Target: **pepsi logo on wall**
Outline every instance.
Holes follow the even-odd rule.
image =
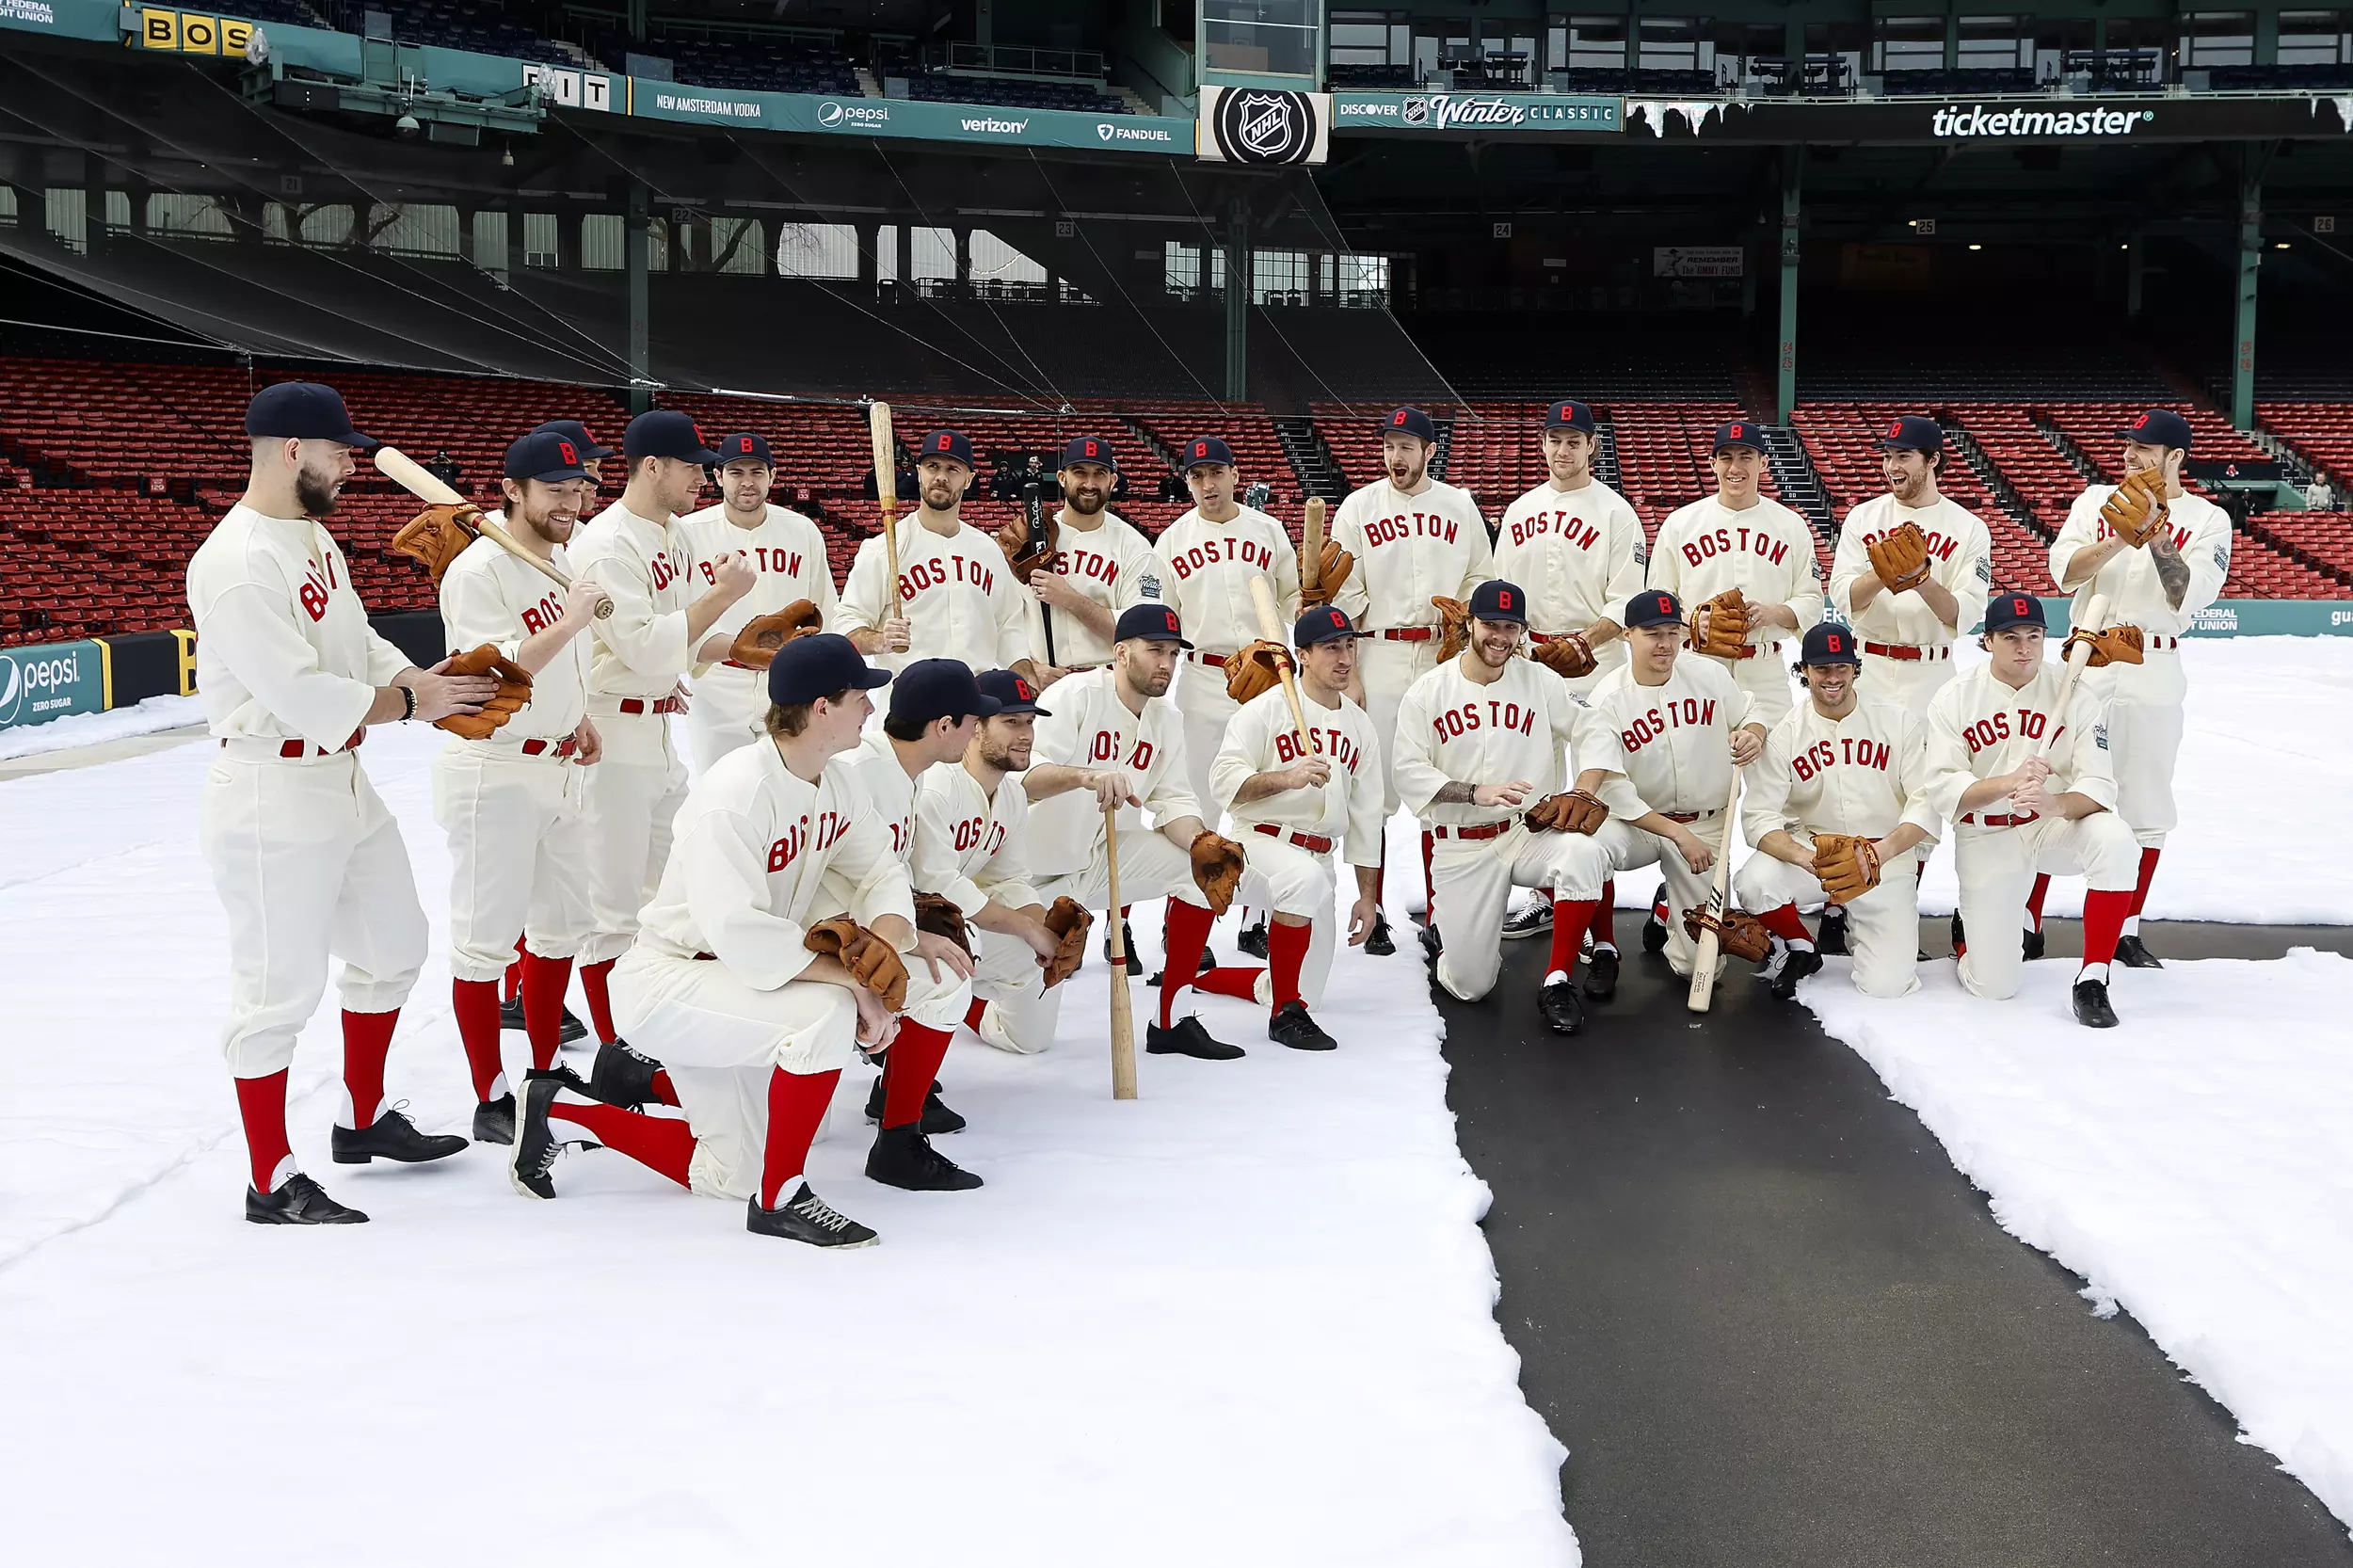
[[[1205,136],[1201,136],[1201,156],[1240,164],[1264,167],[1322,161],[1327,144],[1329,95],[1269,88],[1204,88]]]

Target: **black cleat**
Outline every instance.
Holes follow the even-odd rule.
[[[1217,1040],[1210,1036],[1196,1017],[1189,1016],[1166,1030],[1156,1024],[1147,1024],[1145,1050],[1149,1054],[1181,1054],[1210,1061],[1223,1061],[1242,1058],[1246,1053],[1242,1048]]]
[[[2164,967],[2161,961],[2148,950],[2137,934],[2127,934],[2119,937],[2112,961],[2124,967],[2139,969],[2158,969]]]
[[[1548,899],[1538,899],[1509,914],[1500,928],[1500,936],[1505,939],[1518,939],[1548,935],[1554,926],[1555,912],[1552,901]]]
[[[1540,1011],[1548,1026],[1557,1033],[1570,1036],[1578,1032],[1584,1021],[1584,1010],[1575,984],[1566,978],[1542,987],[1539,997]]]
[[[1205,946],[1202,955],[1196,966],[1196,975],[1205,974],[1218,967],[1213,953]],[[1164,976],[1164,971],[1155,971],[1144,983],[1150,987],[1156,990],[1161,985]],[[1128,955],[1127,961],[1131,973],[1135,967],[1135,956],[1132,951]]]
[[[631,1110],[660,1101],[652,1081],[662,1064],[635,1050],[623,1040],[599,1044],[585,1089],[589,1096],[609,1104]]]
[[[2116,1027],[2120,1021],[2109,1001],[2105,982],[2082,979],[2073,984],[2072,995],[2073,1012],[2078,1022],[2088,1027],[2103,1029]]]
[[[1950,939],[1955,959],[1964,956],[1967,950],[1965,933],[1961,913],[1957,909],[1950,920]]]
[[[1433,968],[1443,952],[1443,936],[1434,925],[1423,925],[1417,934],[1425,956],[1426,963]]]
[[[1236,944],[1240,952],[1262,961],[1269,960],[1269,941],[1267,921],[1261,920],[1240,933]]]
[[[510,1091],[497,1099],[479,1103],[473,1114],[472,1135],[473,1142],[507,1145],[513,1144],[517,1115],[517,1099]]]
[[[929,1089],[920,1120],[920,1129],[927,1137],[958,1132],[968,1127],[967,1119],[946,1106],[940,1096],[938,1086],[936,1081]],[[884,1112],[885,1093],[883,1080],[879,1076],[865,1106],[865,1119],[879,1126]]]
[[[1588,957],[1585,978],[1582,986],[1583,995],[1590,1000],[1608,1001],[1615,995],[1621,961],[1619,952],[1613,948],[1594,948]]]
[[[1831,904],[1825,906],[1818,920],[1817,948],[1819,954],[1844,956],[1849,954],[1847,912],[1842,905]]]
[[[1384,917],[1377,917],[1373,929],[1364,945],[1364,951],[1368,955],[1382,957],[1394,955],[1396,950],[1388,923]]]
[[[510,1183],[520,1194],[543,1201],[556,1196],[550,1174],[560,1145],[549,1124],[548,1112],[559,1092],[568,1086],[555,1075],[534,1072],[527,1075],[518,1101],[519,1111],[509,1160]]]
[[[335,1202],[308,1176],[297,1172],[268,1194],[249,1188],[246,1195],[246,1219],[252,1224],[278,1225],[347,1224],[368,1223],[368,1214]]]
[[[366,1128],[352,1129],[337,1125],[331,1130],[330,1147],[334,1163],[367,1164],[376,1158],[410,1163],[429,1162],[453,1156],[468,1147],[469,1140],[461,1136],[423,1134],[398,1109],[387,1109]]]
[[[586,1038],[587,1027],[566,1006],[562,1011],[558,1036],[560,1045],[570,1045]],[[524,1032],[527,1026],[521,1001],[520,996],[501,1003],[501,1027],[503,1031]]]
[[[776,1209],[761,1208],[757,1195],[747,1199],[747,1230],[755,1234],[796,1240],[827,1249],[859,1248],[875,1244],[879,1239],[875,1231],[833,1210],[816,1196],[805,1180],[789,1199]]]
[[[2027,929],[2023,932],[2022,948],[2022,958],[2030,963],[2043,958],[2045,952],[2045,936],[2040,929]]]
[[[1824,968],[1821,954],[1815,950],[1792,949],[1785,953],[1780,968],[1772,975],[1769,988],[1774,999],[1782,1000],[1793,1000],[1799,982],[1819,971]]]
[[[1641,930],[1641,944],[1644,952],[1650,953],[1662,952],[1668,941],[1667,885],[1663,881],[1655,894],[1650,912]]]
[[[984,1186],[983,1177],[962,1169],[934,1149],[918,1125],[878,1130],[864,1168],[870,1180],[908,1191],[928,1192],[967,1191]]]
[[[1300,1050],[1325,1051],[1337,1049],[1337,1042],[1313,1020],[1303,1001],[1295,999],[1286,1002],[1275,1014],[1269,1024],[1268,1034],[1270,1039],[1288,1048]]]
[[[1131,925],[1124,919],[1121,923],[1122,938],[1126,956],[1130,968],[1134,967],[1138,951]],[[1112,959],[1110,934],[1107,929],[1102,944],[1102,955],[1107,965]]]

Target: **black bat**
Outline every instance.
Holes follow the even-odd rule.
[[[1022,494],[1027,539],[1023,553],[1028,557],[1044,557],[1049,553],[1051,542],[1044,498],[1044,487],[1040,481],[1033,479],[1023,484]],[[1050,605],[1040,604],[1044,631],[1047,661],[1049,667],[1057,664]],[[1051,564],[1041,560],[1041,565]]]

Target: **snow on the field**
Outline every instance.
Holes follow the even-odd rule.
[[[2003,1003],[1974,999],[1960,987],[1949,960],[1922,966],[1923,991],[1897,1001],[1865,999],[1848,984],[1849,961],[1836,958],[1800,992],[1828,1032],[1850,1044],[1943,1143],[1957,1167],[1988,1194],[1997,1222],[2083,1277],[2095,1311],[2128,1310],[2176,1364],[2234,1415],[2248,1438],[2268,1450],[2343,1520],[2353,1526],[2353,1025],[2345,1017],[2353,961],[2299,948],[2279,962],[2170,960],[2163,971],[2117,970],[2111,991],[2123,1024],[2111,1032],[2078,1028],[2068,1011],[2072,964],[2028,964],[2020,995]]]
[[[1017,1060],[964,1038],[944,1069],[947,1096],[974,1125],[942,1145],[990,1183],[972,1194],[907,1194],[863,1179],[865,1073],[850,1073],[810,1176],[828,1200],[884,1233],[882,1247],[833,1256],[746,1235],[739,1207],[691,1196],[605,1151],[568,1154],[552,1205],[516,1197],[491,1147],[424,1168],[333,1166],[333,989],[297,1055],[292,1116],[298,1157],[373,1224],[314,1231],[248,1226],[232,1093],[215,1041],[223,1001],[223,923],[196,846],[196,798],[209,748],[193,746],[0,784],[0,926],[8,931],[8,1029],[0,1059],[0,1467],[10,1479],[9,1537],[24,1561],[486,1560],[577,1564],[859,1562],[888,1549],[964,1564],[1562,1565],[1578,1556],[1558,1499],[1561,1450],[1517,1390],[1517,1360],[1496,1326],[1494,1264],[1477,1226],[1488,1195],[1456,1150],[1427,984],[1410,949],[1385,962],[1344,953],[1322,1016],[1344,1048],[1314,1057],[1272,1046],[1257,1009],[1208,998],[1204,1018],[1252,1054],[1231,1064],[1143,1056],[1141,1100],[1111,1101],[1099,961],[1075,980],[1061,1049]],[[430,732],[378,728],[361,755],[406,832],[437,943],[396,1042],[390,1084],[427,1128],[463,1128],[470,1109],[441,960],[447,856],[429,813]],[[1135,929],[1156,949],[1158,911],[1140,907]]]
[[[69,715],[44,723],[0,729],[0,760],[131,738],[205,722],[199,697],[171,695],[150,697],[135,705],[97,712]]]

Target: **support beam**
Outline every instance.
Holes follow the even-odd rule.
[[[2243,431],[2253,428],[2258,275],[2262,253],[2261,174],[2264,165],[2254,147],[2247,149],[2239,196],[2238,261],[2231,416],[2234,426]]]
[[[960,228],[953,231],[954,297],[969,298],[972,294],[971,251],[971,229]]]
[[[1237,190],[1229,199],[1225,250],[1225,398],[1230,402],[1246,401],[1248,394],[1248,315],[1253,290],[1249,198],[1246,191]]]
[[[641,180],[631,181],[625,220],[625,260],[628,297],[628,363],[632,382],[630,400],[632,414],[648,411],[651,405],[649,360],[648,191]]]
[[[2137,231],[2129,236],[2126,271],[2126,313],[2129,318],[2138,318],[2142,312],[2147,238],[2142,232]]]
[[[1780,317],[1776,361],[1776,403],[1779,421],[1786,425],[1792,417],[1797,397],[1797,344],[1801,216],[1801,184],[1803,152],[1801,145],[1784,149],[1782,170],[1782,216],[1780,240]]]

